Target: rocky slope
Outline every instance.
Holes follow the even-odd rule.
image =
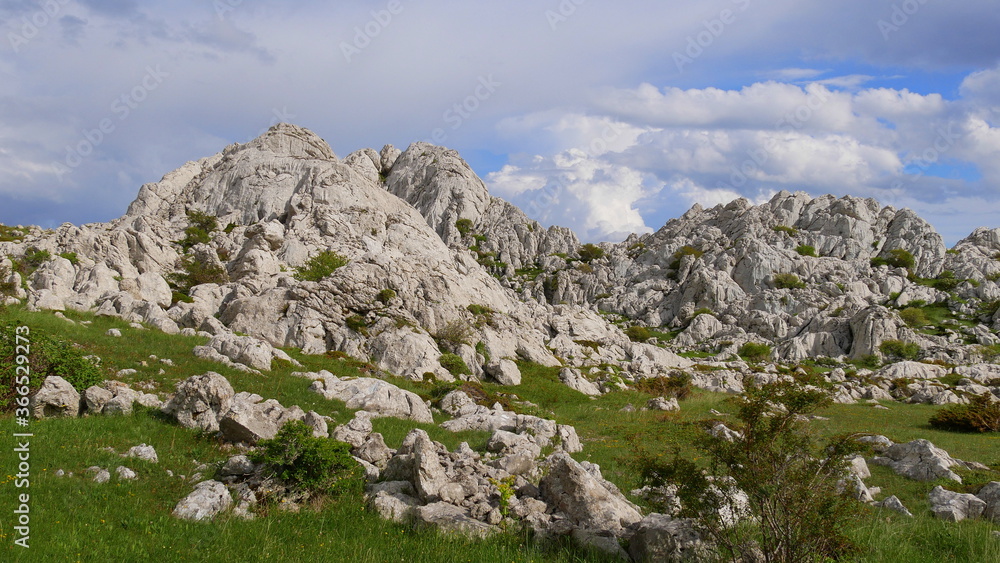
[[[697,205],[653,234],[585,249],[569,229],[541,226],[512,205],[489,194],[485,185],[455,151],[417,142],[402,152],[392,147],[359,150],[340,160],[324,141],[306,129],[280,123],[259,138],[181,167],[142,189],[123,217],[106,224],[64,225],[52,233],[33,228],[22,241],[0,243],[4,264],[29,276],[17,293],[30,307],[92,309],[173,332],[187,328],[218,336],[208,351],[263,370],[271,359],[287,359],[280,351],[254,350],[241,333],[275,347],[296,347],[313,354],[337,350],[409,379],[493,378],[506,384],[520,380],[514,358],[570,368],[563,381],[590,392],[691,365],[676,353],[697,351],[728,362],[747,341],[771,345],[773,360],[791,362],[820,356],[844,360],[879,356],[886,339],[918,344],[921,358],[968,365],[983,359],[981,345],[997,344],[1000,230],[978,229],[950,251],[927,223],[912,213],[858,198],[779,193],[758,207],[742,199],[706,210]],[[316,282],[294,275],[324,250],[344,256],[346,264]],[[729,362],[711,377],[696,373],[696,384],[737,391],[747,365]],[[913,304],[937,309],[934,327],[904,322],[899,310]],[[631,324],[658,330],[659,339],[646,341],[642,333],[623,333]],[[37,249],[50,253],[33,271],[22,266]],[[444,353],[460,356],[468,370],[442,364]],[[199,239],[190,235],[204,217],[216,218]],[[7,277],[14,287],[23,283],[16,271]],[[191,287],[177,287],[185,275]]]

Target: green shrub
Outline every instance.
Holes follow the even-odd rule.
[[[916,328],[928,325],[930,322],[926,314],[922,309],[915,307],[909,307],[899,312],[900,317],[908,326]]]
[[[395,298],[397,294],[393,289],[387,288],[380,291],[377,297],[378,301],[384,304],[387,304]]]
[[[852,361],[851,363],[860,368],[872,370],[878,369],[881,365],[881,361],[877,355],[871,354],[864,355]]]
[[[647,327],[636,325],[628,327],[625,331],[625,333],[633,342],[644,342],[653,336]]]
[[[661,376],[657,377],[641,379],[634,384],[634,388],[638,391],[658,397],[676,398],[682,400],[690,396],[692,392],[692,376],[687,373],[678,371],[673,373],[668,377]]]
[[[77,253],[73,252],[64,252],[59,254],[59,256],[69,261],[71,264],[76,265],[79,263],[79,259]]]
[[[805,283],[801,281],[797,275],[789,273],[778,273],[773,276],[772,281],[775,287],[779,289],[801,289],[806,287]]]
[[[932,427],[944,430],[968,432],[1000,432],[1000,403],[992,401],[985,395],[970,397],[970,403],[963,405],[951,405],[940,410],[931,417],[929,422]]]
[[[735,407],[737,423],[729,423],[741,436],[733,441],[706,432],[695,444],[709,459],[706,468],[677,451],[671,460],[654,453],[640,452],[636,463],[646,485],[653,487],[674,486],[681,506],[680,517],[693,518],[699,531],[714,544],[703,560],[794,562],[842,560],[858,549],[846,533],[861,515],[863,506],[838,484],[848,475],[848,460],[862,450],[854,435],[840,435],[820,443],[804,422],[805,416],[831,403],[829,394],[793,383],[783,382],[759,387],[748,387],[744,395],[727,399]],[[732,525],[726,520],[736,509],[741,511],[739,525]],[[670,510],[669,506],[653,500],[654,508]]]
[[[44,263],[51,259],[51,255],[48,251],[39,249],[33,246],[29,246],[21,257],[16,259],[12,259],[14,268],[22,277],[22,281],[26,282],[29,277]]]
[[[347,258],[331,250],[324,250],[309,259],[303,267],[297,268],[294,278],[300,281],[308,281],[317,282],[333,273],[334,271],[348,263]]]
[[[747,361],[754,362],[762,362],[767,360],[771,357],[772,347],[766,344],[751,342],[746,342],[738,350],[737,354]]]
[[[689,245],[684,245],[673,254],[673,261],[668,266],[668,268],[676,270],[680,267],[681,259],[685,256],[694,256],[695,258],[699,258],[704,255],[704,251]]]
[[[345,320],[345,325],[350,329],[365,336],[368,336],[368,326],[364,317],[356,314],[347,317]]]
[[[795,250],[799,255],[804,256],[817,257],[816,250],[815,252],[815,247],[808,245],[799,245]]]
[[[879,351],[890,360],[898,361],[905,360],[916,360],[919,356],[921,352],[920,346],[915,343],[909,343],[898,340],[886,340],[881,343],[879,347]]]
[[[455,225],[460,234],[464,236],[471,232],[474,226],[473,222],[470,219],[464,218],[456,221]]]
[[[915,265],[915,258],[909,251],[902,249],[894,249],[888,252],[888,257],[884,258],[881,257],[871,258],[871,264],[874,268],[883,265],[887,265],[894,268],[905,268],[910,271]]]
[[[211,240],[211,233],[218,230],[218,222],[217,218],[195,210],[187,211],[187,216],[189,220],[189,225],[184,231],[184,238],[177,242],[185,251],[197,244],[208,244]]]
[[[585,262],[590,262],[596,259],[602,258],[605,254],[605,250],[597,245],[590,243],[586,243],[579,250],[580,259]]]
[[[447,323],[434,334],[434,338],[440,346],[454,349],[463,344],[468,344],[472,334],[472,328],[464,321],[460,319],[456,319]]]
[[[189,293],[190,289],[198,285],[211,283],[224,284],[229,281],[228,274],[224,268],[217,264],[203,262],[190,255],[185,255],[180,260],[179,267],[181,271],[169,274],[166,278],[173,291],[185,294]]]
[[[450,353],[445,353],[440,356],[439,363],[454,376],[457,377],[464,374],[471,375],[471,371],[463,359],[456,354]]]
[[[282,427],[275,438],[258,442],[259,449],[248,456],[256,463],[265,465],[267,471],[291,487],[310,494],[329,495],[333,496],[351,491],[360,491],[363,486],[363,472],[359,464],[350,455],[351,445],[333,439],[313,437],[311,427],[301,421],[291,421]]]
[[[965,280],[958,279],[953,271],[944,270],[935,278],[927,282],[932,287],[940,291],[949,292],[953,290]]]
[[[714,313],[711,309],[703,307],[698,309],[693,312],[689,320],[691,320],[698,316],[703,314],[714,315]]]
[[[783,233],[791,237],[797,236],[799,232],[797,228],[781,225],[777,225],[771,228],[774,231]]]
[[[27,335],[28,353],[23,355],[25,340],[18,341],[17,325],[12,323],[0,324],[0,412],[7,412],[14,408],[13,400],[17,394],[17,387],[24,385],[33,393],[47,376],[59,376],[65,379],[80,392],[104,379],[100,369],[90,360],[84,357],[86,353],[71,343],[55,339],[37,330],[33,330]],[[18,365],[28,365],[28,380],[22,380],[24,370],[18,371]],[[22,354],[27,360],[27,364],[18,364],[17,357]]]

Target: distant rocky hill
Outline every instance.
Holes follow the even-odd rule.
[[[919,345],[919,357],[958,365],[979,362],[1000,325],[1000,229],[978,229],[949,251],[932,227],[909,210],[881,206],[871,199],[780,193],[758,207],[742,199],[708,209],[697,206],[650,235],[634,235],[620,243],[583,246],[570,229],[542,226],[509,203],[494,197],[456,151],[417,142],[402,152],[391,146],[357,151],[340,160],[315,133],[281,123],[250,143],[231,145],[218,154],[190,163],[143,187],[124,216],[107,224],[64,225],[53,232],[31,227],[22,240],[0,243],[14,296],[39,309],[90,309],[175,332],[186,329],[220,335],[243,333],[277,347],[295,347],[314,354],[337,350],[409,379],[491,378],[511,384],[521,377],[510,359],[521,358],[549,366],[567,366],[567,384],[602,388],[692,365],[677,353],[695,351],[728,362],[747,341],[770,345],[774,361],[826,357],[844,360],[884,355],[880,345],[892,339]],[[321,278],[297,274],[332,252],[347,262]],[[698,376],[695,382],[714,389],[739,387],[734,378]],[[927,325],[905,320],[899,310],[913,305],[927,309]]]

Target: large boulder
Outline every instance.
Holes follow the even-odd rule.
[[[629,541],[628,552],[635,562],[654,562],[667,561],[676,562],[689,561],[693,562],[705,560],[710,551],[706,542],[702,539],[693,522],[688,519],[674,519],[664,514],[650,513],[635,525]]]
[[[606,530],[619,534],[628,526],[643,519],[637,507],[626,499],[614,485],[600,477],[600,472],[592,463],[587,466],[595,470],[593,474],[582,465],[563,452],[558,452],[548,458],[549,473],[540,481],[541,498],[556,510],[563,513],[576,525],[596,530]]]
[[[296,406],[286,409],[277,400],[271,399],[264,401],[259,395],[242,392],[234,397],[231,408],[219,419],[219,428],[225,438],[230,441],[254,444],[261,440],[273,439],[284,424],[294,420],[302,421],[306,418],[303,410]]]
[[[966,519],[974,519],[979,517],[985,510],[987,503],[974,495],[954,492],[937,485],[928,495],[931,505],[931,510],[936,517],[952,522],[956,522]]]
[[[316,378],[310,389],[321,394],[328,399],[337,399],[345,402],[348,409],[362,409],[370,412],[377,416],[386,416],[413,420],[418,422],[433,423],[433,417],[429,409],[422,399],[414,393],[404,390],[383,380],[371,378],[340,379],[326,371],[319,374],[307,374]]]
[[[200,482],[193,492],[180,501],[175,507],[172,513],[175,517],[187,520],[196,521],[213,518],[218,514],[228,509],[232,504],[232,497],[224,484],[214,480]]]
[[[30,399],[29,406],[32,416],[39,419],[63,416],[68,417],[74,417],[79,414],[81,397],[74,387],[66,380],[58,376],[47,376],[34,396]]]
[[[994,481],[982,487],[976,496],[986,503],[982,516],[997,524],[1000,524],[1000,482]]]
[[[207,432],[215,432],[219,430],[219,419],[230,410],[235,392],[226,378],[215,372],[209,372],[205,374],[190,377],[179,384],[176,393],[161,409],[165,413],[174,416],[181,425],[187,428],[194,428]]]
[[[498,528],[472,518],[467,510],[445,502],[436,502],[423,506],[417,507],[415,511],[416,524],[420,527],[431,527],[447,534],[456,534],[478,539],[484,539],[499,531]]]
[[[926,439],[919,439],[903,444],[896,444],[890,447],[880,456],[873,458],[871,462],[878,465],[888,466],[898,474],[919,481],[931,481],[941,478],[962,482],[961,477],[949,468],[960,465],[959,461],[951,457],[948,452],[936,446]]]

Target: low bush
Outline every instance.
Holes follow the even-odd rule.
[[[704,255],[704,251],[689,245],[683,246],[674,253],[672,262],[667,266],[671,269],[679,269],[681,260],[685,256],[693,256],[697,259]]]
[[[799,255],[804,256],[817,257],[816,250],[815,252],[815,247],[808,245],[799,245],[795,250]]]
[[[931,324],[925,312],[921,309],[916,307],[909,307],[899,312],[899,314],[901,319],[910,327],[917,328]]]
[[[989,397],[985,395],[972,397],[967,405],[951,405],[940,410],[931,417],[929,422],[932,427],[944,430],[968,432],[1000,432],[1000,402],[991,401]]]
[[[673,373],[668,377],[661,376],[657,377],[641,379],[634,384],[634,388],[638,391],[659,397],[676,398],[680,400],[686,399],[692,392],[692,378],[690,374],[678,371]]]
[[[347,258],[331,250],[324,250],[308,260],[304,266],[296,269],[294,276],[295,280],[317,282],[333,273],[334,271],[348,263]]]
[[[772,231],[784,233],[790,237],[794,237],[798,235],[798,228],[781,225],[777,225],[772,227]]]
[[[456,354],[450,353],[445,353],[440,356],[439,363],[454,376],[457,377],[464,374],[471,375],[471,370],[462,358]]]
[[[350,329],[365,336],[368,336],[368,326],[364,316],[354,314],[345,319],[345,325]]]
[[[168,274],[166,278],[173,291],[184,294],[188,294],[191,288],[199,285],[211,283],[224,284],[230,280],[225,268],[217,264],[203,262],[190,255],[181,257],[179,264],[180,272]]]
[[[464,236],[471,232],[474,226],[473,222],[469,218],[464,218],[456,221],[455,225],[460,234]]]
[[[775,287],[779,289],[801,289],[806,287],[805,283],[801,281],[797,275],[789,273],[778,273],[773,276],[772,281]]]
[[[473,332],[471,327],[463,320],[457,319],[447,323],[433,335],[440,347],[454,349],[463,344],[468,344]]]
[[[29,246],[21,257],[12,259],[14,269],[22,276],[22,280],[25,281],[44,263],[48,261],[52,258],[51,254],[45,250],[41,250],[33,246]]]
[[[27,335],[18,332],[18,325],[12,323],[0,324],[0,413],[12,410],[15,405],[13,401],[18,387],[25,386],[33,393],[47,376],[60,376],[81,392],[105,379],[100,369],[90,360],[82,350],[71,343],[55,339],[37,330],[33,330]]]
[[[771,357],[772,347],[766,344],[751,342],[747,342],[738,349],[738,355],[747,361],[754,362],[762,362],[767,360]]]
[[[582,261],[587,262],[602,258],[605,254],[605,250],[595,244],[587,243],[582,246],[579,250],[579,256]]]
[[[626,336],[631,340],[635,342],[644,342],[653,336],[647,327],[636,325],[628,327],[625,331]]]
[[[913,360],[917,360],[921,352],[921,348],[918,344],[905,342],[898,340],[886,340],[881,343],[878,350],[888,359],[892,361]]]
[[[388,304],[388,303],[397,296],[396,292],[392,289],[387,288],[380,291],[377,297],[378,301],[384,304]]]
[[[351,491],[360,491],[363,486],[363,473],[360,466],[350,455],[351,445],[331,439],[314,437],[311,428],[302,421],[292,421],[284,425],[273,439],[260,441],[257,450],[249,455],[253,462],[264,464],[271,474],[294,488],[307,493],[334,496]]]
[[[889,252],[887,257],[877,257],[871,259],[871,265],[874,267],[885,265],[895,268],[905,268],[910,271],[915,265],[915,258],[909,251],[902,249],[894,249]]]

